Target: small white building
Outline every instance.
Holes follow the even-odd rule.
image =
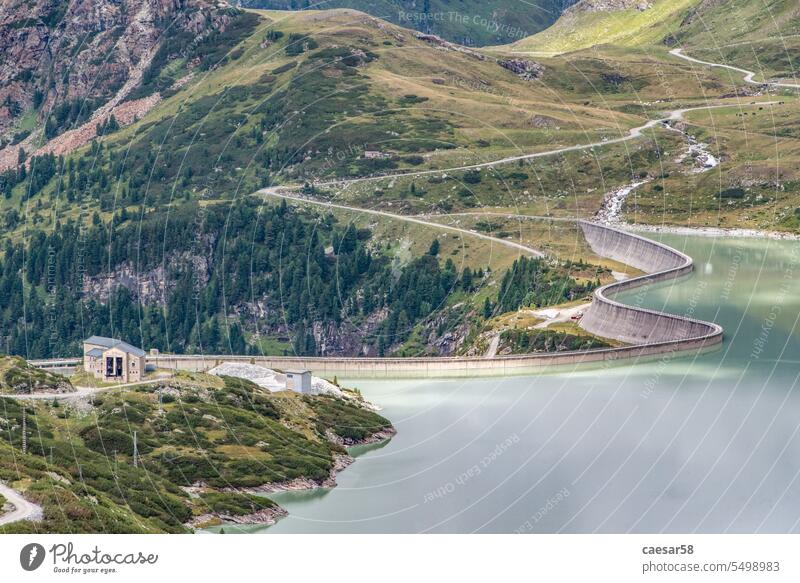
[[[90,373],[96,378],[103,381],[136,382],[142,380],[145,373],[146,355],[145,351],[118,339],[96,336],[92,336],[83,342],[84,354],[84,370]]]
[[[311,371],[305,370],[295,370],[293,371],[286,371],[286,389],[303,394],[312,394],[312,378]]]

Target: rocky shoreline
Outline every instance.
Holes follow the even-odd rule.
[[[636,223],[622,223],[618,226],[634,231],[641,232],[647,232],[714,237],[749,238],[755,238],[781,240],[800,240],[800,235],[793,233],[753,229],[740,228],[704,227],[661,226]]]
[[[279,506],[275,506],[255,513],[244,515],[229,515],[221,513],[209,513],[198,516],[185,524],[188,528],[197,529],[201,529],[228,524],[239,525],[252,525],[257,524],[272,525],[282,518],[288,516],[288,512]]]
[[[299,478],[282,482],[274,482],[248,488],[229,489],[224,491],[254,494],[262,494],[330,488],[336,487],[337,483],[336,478],[338,473],[344,470],[356,461],[354,457],[346,453],[334,455],[334,465],[326,479],[318,481],[307,478]],[[347,440],[337,436],[327,435],[328,439],[344,447],[351,447],[378,443],[389,440],[396,435],[396,431],[393,427],[383,429],[362,440]]]
[[[294,491],[313,490],[321,488],[334,488],[337,484],[337,475],[356,461],[354,457],[346,453],[334,454],[334,464],[327,478],[321,481],[317,481],[307,478],[299,478],[282,482],[273,482],[254,487],[240,488],[224,488],[222,492],[260,495]],[[219,513],[207,513],[196,517],[184,525],[194,529],[227,524],[244,525],[272,525],[282,518],[288,516],[288,512],[277,504],[272,508],[262,510],[252,514],[236,516],[231,516]],[[344,447],[349,447],[379,443],[391,439],[398,432],[392,427],[379,430],[363,440],[352,440],[339,437],[332,438],[332,434],[325,435],[328,439]]]

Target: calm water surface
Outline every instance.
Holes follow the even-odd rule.
[[[339,486],[332,490],[282,494],[275,497],[291,514],[273,527],[249,529],[268,533],[327,532],[784,532],[800,530],[800,333],[800,243],[788,242],[667,236],[662,240],[694,256],[698,269],[690,278],[624,296],[627,302],[715,321],[726,327],[726,342],[720,351],[699,356],[527,377],[469,380],[352,381],[370,400],[380,404],[399,432],[390,443],[361,452],[356,463],[339,475]]]

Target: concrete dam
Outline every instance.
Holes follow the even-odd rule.
[[[614,228],[580,220],[585,239],[596,254],[616,260],[644,271],[646,275],[606,285],[595,291],[592,304],[581,321],[581,327],[594,334],[636,345],[657,345],[676,342],[687,348],[701,347],[721,343],[723,331],[720,326],[688,317],[669,314],[623,304],[612,299],[616,294],[643,286],[687,275],[694,269],[692,258],[666,245]]]
[[[308,369],[321,376],[374,377],[451,377],[494,376],[540,372],[544,369],[633,358],[646,358],[709,348],[722,343],[723,329],[716,324],[622,304],[612,299],[616,293],[690,274],[694,265],[690,257],[670,247],[618,229],[585,221],[579,221],[587,242],[598,255],[605,256],[645,271],[647,275],[606,285],[596,290],[591,305],[580,325],[593,334],[622,341],[630,346],[584,351],[486,357],[356,358],[330,357],[280,357],[163,355],[148,358],[148,363],[163,368],[180,370],[205,371],[223,362],[251,363],[274,369]]]
[[[318,375],[331,378],[334,374],[350,378],[461,377],[520,375],[590,363],[600,363],[633,358],[666,358],[682,352],[694,352],[716,346],[722,342],[723,331],[720,326],[688,317],[668,314],[620,303],[613,299],[615,294],[642,286],[681,277],[692,272],[693,263],[690,257],[670,247],[618,229],[585,221],[579,221],[588,244],[599,255],[611,258],[646,272],[643,276],[609,284],[595,290],[592,304],[581,321],[581,326],[593,334],[626,342],[628,346],[583,351],[485,357],[423,357],[397,358],[252,356],[236,355],[147,355],[148,367],[199,372],[206,371],[224,362],[249,363],[280,370],[309,369]],[[80,359],[53,359],[29,362],[35,367],[54,368],[80,363]]]

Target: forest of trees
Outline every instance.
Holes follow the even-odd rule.
[[[376,314],[382,314],[364,341],[384,356],[409,338],[416,325],[444,307],[454,293],[472,294],[484,284],[484,271],[465,268],[460,274],[451,259],[439,259],[439,242],[432,241],[429,251],[398,270],[379,245],[371,244],[371,231],[337,223],[332,215],[320,216],[282,205],[266,205],[259,198],[247,197],[234,201],[202,205],[196,201],[182,201],[169,207],[122,209],[107,223],[95,212],[89,217],[71,217],[56,223],[53,230],[31,229],[26,239],[5,239],[0,266],[0,351],[35,358],[80,354],[80,340],[92,334],[117,336],[144,347],[179,353],[258,353],[261,349],[252,339],[254,333],[290,338],[292,352],[302,355],[319,354],[319,328],[336,328],[344,321],[359,324]],[[524,306],[552,305],[579,297],[592,289],[592,284],[578,284],[565,269],[540,259],[519,258],[505,274],[496,297],[486,298],[481,313],[484,318]],[[54,157],[39,165],[38,169],[60,165]]]
[[[553,305],[574,299],[590,292],[595,286],[591,284],[580,285],[562,269],[555,269],[543,259],[522,257],[515,261],[511,268],[505,273],[501,285],[498,301],[500,313],[516,310],[522,306],[538,307],[548,305]]]
[[[257,328],[263,332],[285,327],[294,336],[294,350],[303,355],[318,351],[311,331],[315,323],[338,324],[345,318],[357,321],[383,308],[388,308],[387,320],[375,340],[383,350],[401,340],[413,325],[439,308],[459,277],[451,260],[441,269],[438,260],[430,254],[411,262],[396,277],[386,256],[367,250],[371,232],[337,224],[331,215],[321,219],[282,205],[271,207],[252,197],[233,203],[218,203],[201,209],[197,202],[186,202],[166,213],[146,213],[128,217],[116,216],[114,224],[105,224],[96,213],[83,230],[74,219],[57,225],[53,232],[34,231],[27,245],[6,240],[0,267],[0,350],[35,358],[79,354],[81,340],[92,334],[120,336],[144,347],[176,352],[233,353],[257,352],[246,337]],[[134,284],[121,285],[120,269],[137,274],[153,274],[160,268],[167,283],[162,296],[142,297]],[[116,283],[104,293],[86,293],[84,280],[102,284],[112,274]]]

